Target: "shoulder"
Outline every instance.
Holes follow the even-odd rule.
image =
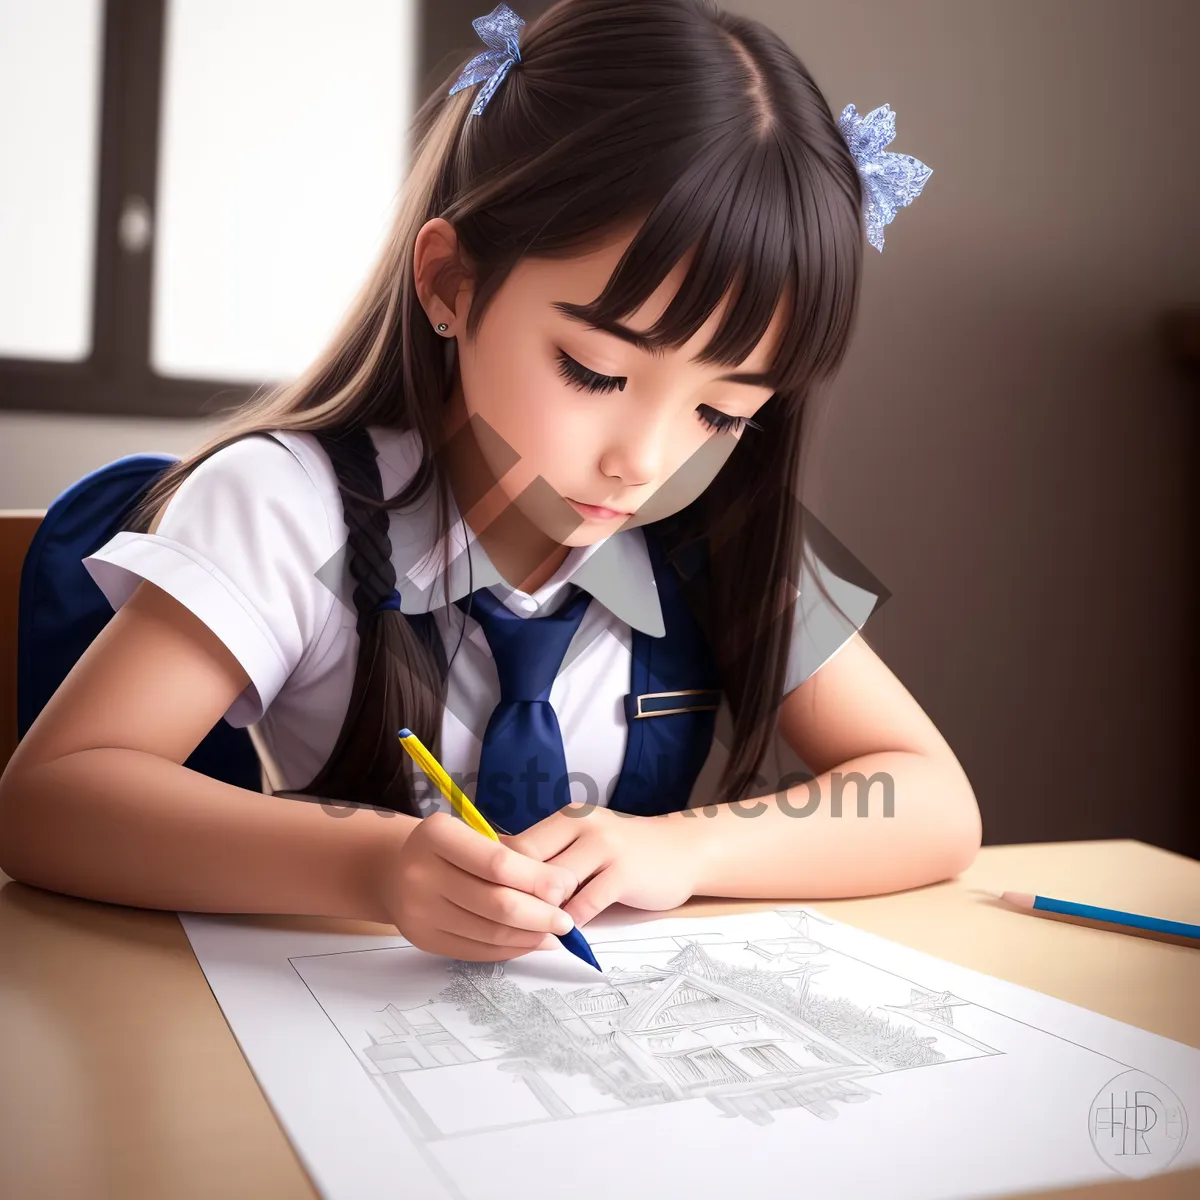
[[[243,436],[217,450],[190,471],[161,512],[151,532],[154,542],[169,546],[235,582],[237,590],[255,598],[252,606],[275,610],[286,601],[301,603],[315,621],[329,594],[319,581],[347,540],[336,476],[318,441],[310,434],[273,431]]]
[[[834,544],[824,532],[820,555],[806,535],[799,566],[799,583],[796,589],[795,614],[784,687],[785,695],[812,676],[859,632],[888,593],[840,544]]]
[[[236,709],[237,721],[257,720],[305,657],[316,653],[336,611],[337,593],[325,582],[345,542],[345,528],[333,469],[312,435],[276,431],[243,436],[218,449],[191,469],[163,509],[152,533],[123,531],[84,562],[115,610],[126,602],[141,580],[149,581],[190,610],[221,639],[247,671],[254,688],[254,704]]]
[[[218,451],[199,468],[217,476],[257,480],[261,490],[314,493],[340,510],[338,477],[335,468],[316,433],[303,431],[270,430],[241,438]],[[415,475],[422,461],[422,448],[417,433],[384,427],[370,427],[367,432],[376,451],[376,461],[385,498],[394,495]]]
[[[269,430],[243,436],[217,450],[196,467],[188,478],[199,478],[233,487],[251,485],[263,496],[282,492],[321,495],[337,490],[336,477],[316,438],[310,433],[276,430]]]
[[[208,514],[215,521],[221,515],[241,518],[252,525],[263,520],[282,520],[299,530],[306,529],[316,540],[327,541],[342,523],[336,475],[312,434],[273,430],[244,436],[216,450],[191,470],[156,520],[153,531],[169,536],[170,529],[188,516]]]
[[[315,433],[273,429],[243,436],[214,452],[191,471],[155,523],[174,523],[185,511],[208,510],[210,505],[241,514],[249,520],[274,517],[311,534],[316,541],[344,541],[344,520],[337,472]],[[375,427],[368,430],[377,452],[377,464],[385,497],[394,496],[411,479],[421,465],[422,449],[416,433]]]

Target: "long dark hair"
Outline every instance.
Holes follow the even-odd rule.
[[[771,743],[783,689],[803,537],[798,494],[808,399],[843,360],[857,307],[862,261],[860,178],[825,98],[795,53],[764,24],[724,12],[706,0],[562,0],[523,30],[520,59],[479,117],[467,116],[478,88],[447,96],[461,63],[415,114],[412,163],[390,239],[336,335],[303,376],[243,406],[215,440],[165,475],[141,508],[142,528],[198,463],[239,437],[272,429],[315,432],[326,441],[375,425],[417,432],[424,450],[421,468],[401,493],[384,503],[369,484],[343,490],[359,604],[366,614],[396,586],[388,538],[388,510],[409,505],[433,488],[439,531],[448,534],[448,486],[438,458],[443,410],[457,367],[417,300],[413,247],[420,227],[437,216],[451,223],[472,267],[475,289],[467,330],[473,334],[497,290],[522,257],[567,257],[636,222],[638,231],[600,296],[584,312],[592,320],[624,319],[639,308],[689,250],[696,250],[680,290],[649,334],[657,346],[678,347],[692,338],[727,293],[734,299],[703,355],[710,364],[739,364],[755,349],[781,302],[789,313],[771,375],[776,389],[756,419],[764,430],[745,433],[704,495],[654,527],[669,548],[706,540],[711,580],[699,602],[734,721],[732,751],[718,788],[721,801],[744,796]],[[407,725],[437,754],[445,688],[431,650],[400,611],[360,619],[360,649],[350,708],[339,741],[311,792],[416,813],[397,729]]]

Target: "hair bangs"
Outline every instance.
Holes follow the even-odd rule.
[[[748,154],[742,140],[731,136],[713,145],[708,155],[695,159],[645,217],[601,294],[590,304],[572,306],[572,311],[599,327],[626,319],[645,304],[676,265],[691,253],[690,263],[679,288],[658,320],[644,334],[651,349],[676,348],[691,340],[727,296],[730,300],[718,325],[697,361],[731,367],[743,363],[761,342],[781,305],[786,308],[773,359],[765,372],[776,392],[802,396],[815,378],[841,359],[850,325],[834,316],[856,276],[857,264],[839,251],[851,238],[844,237],[845,214],[797,191],[803,172],[769,131]],[[814,345],[825,348],[824,362],[811,354]]]

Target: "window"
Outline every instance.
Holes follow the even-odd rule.
[[[702,1049],[659,1059],[670,1075],[681,1084],[722,1082],[732,1083],[746,1081],[750,1077],[716,1049]]]
[[[765,1043],[760,1045],[746,1045],[741,1047],[742,1054],[749,1060],[769,1071],[786,1073],[795,1071],[799,1069],[798,1064],[791,1059],[783,1049],[773,1043]]]
[[[0,408],[195,417],[230,407],[264,384],[296,374],[319,352],[370,267],[388,224],[407,161],[406,131],[416,103],[481,46],[470,24],[488,5],[452,0],[42,0],[0,6],[0,149],[11,186],[0,190]],[[520,9],[528,22],[548,6],[536,1]]]
[[[4,4],[0,10],[0,159],[5,165],[5,186],[0,189],[0,356],[62,362],[80,362],[91,354],[99,147],[99,103],[103,22],[103,0],[44,0],[37,4]]]
[[[163,80],[150,329],[150,366],[156,375],[256,383],[298,375],[330,336],[383,241],[407,155],[405,139],[413,87],[412,4],[381,0],[168,0],[163,45]]]

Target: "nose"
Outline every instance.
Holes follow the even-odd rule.
[[[643,486],[659,478],[667,455],[670,423],[665,413],[652,411],[648,405],[646,410],[636,415],[628,414],[610,434],[608,442],[601,455],[599,465],[601,472],[607,477],[618,480],[626,487]]]

